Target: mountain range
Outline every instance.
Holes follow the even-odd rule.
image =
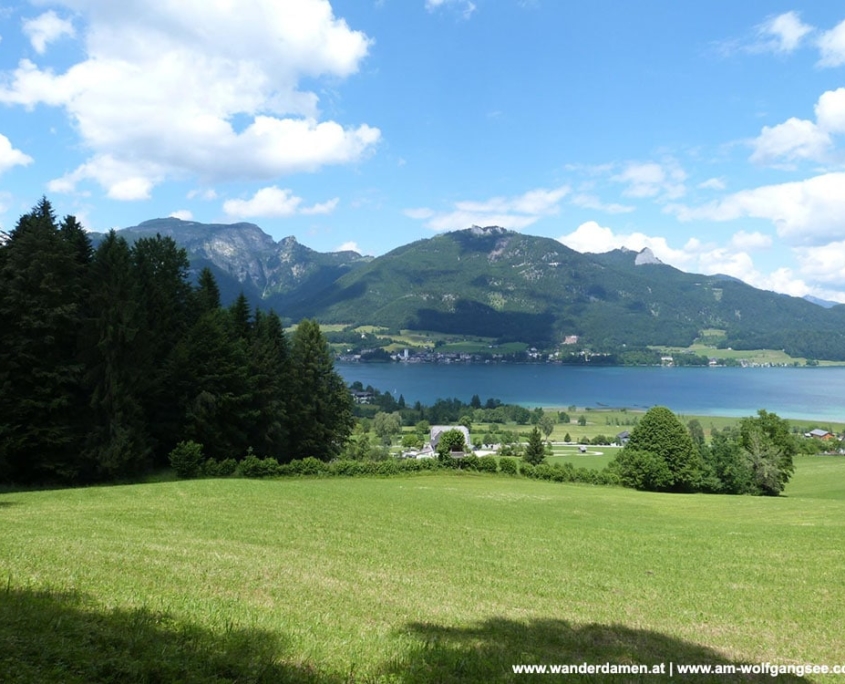
[[[351,252],[319,253],[288,237],[276,242],[253,223],[205,224],[169,218],[152,220],[118,232],[130,241],[154,234],[171,237],[187,250],[194,272],[208,266],[217,277],[224,300],[231,300],[241,291],[256,304],[295,320],[307,317],[325,322],[481,336],[551,347],[572,336],[595,349],[639,348],[648,345],[686,346],[706,334],[734,349],[777,348],[798,357],[845,360],[845,305],[824,306],[800,298],[759,290],[729,276],[690,274],[660,262],[648,249],[638,252],[622,249],[600,254],[580,253],[553,239],[527,235],[496,227],[473,227],[416,241],[374,258]]]

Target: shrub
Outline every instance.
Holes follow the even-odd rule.
[[[478,471],[478,465],[479,457],[474,454],[468,454],[462,458],[464,459],[460,459],[459,467],[464,470],[471,470]]]
[[[437,459],[429,458],[425,459],[419,459],[418,461],[420,465],[420,470],[427,470],[431,471],[439,469],[440,465]]]
[[[358,462],[353,460],[338,460],[329,464],[331,473],[338,476],[353,476],[359,474],[360,471]]]
[[[249,478],[260,477],[260,473],[262,469],[261,460],[253,455],[249,455],[239,464],[239,471],[242,476]]]
[[[325,463],[314,457],[307,457],[307,458],[291,462],[292,468],[295,474],[304,475],[317,475],[327,471],[327,467]]]
[[[215,477],[219,475],[219,465],[217,461],[212,458],[208,458],[202,466],[201,471],[202,475],[206,477]]]
[[[399,472],[417,472],[423,469],[423,465],[424,461],[415,459],[405,459],[398,462],[397,465]]]
[[[499,467],[502,473],[510,475],[517,475],[519,472],[518,461],[516,458],[506,457],[502,457],[499,461]]]
[[[670,489],[674,483],[674,478],[667,462],[652,452],[635,450],[625,447],[617,456],[612,465],[612,471],[615,472],[623,486],[630,487],[641,490],[656,491],[664,491]]]
[[[571,463],[567,463],[563,464],[556,464],[555,468],[556,470],[554,478],[555,482],[571,482],[575,481],[576,475],[576,471],[574,467]]]
[[[241,475],[248,478],[258,478],[283,475],[282,470],[277,460],[273,458],[260,459],[253,455],[248,455],[241,463],[239,467]]]
[[[378,475],[388,476],[397,474],[399,471],[397,461],[392,458],[391,459],[384,461],[378,463]]]
[[[202,466],[202,445],[191,440],[179,442],[169,455],[169,460],[172,467],[179,477],[186,478],[193,478],[197,477],[201,474]]]
[[[228,477],[232,475],[236,472],[238,464],[234,458],[229,458],[217,464],[217,475],[221,477]]]
[[[498,471],[498,464],[496,458],[490,455],[486,455],[478,458],[477,469],[482,472],[495,473]]]

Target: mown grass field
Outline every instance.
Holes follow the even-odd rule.
[[[531,675],[512,675],[512,663],[792,663],[845,664],[845,457],[804,457],[783,498],[651,494],[619,489],[457,473],[377,479],[205,480],[0,494],[0,682],[262,681],[267,682],[486,682],[531,680]],[[660,681],[659,677],[547,677],[551,681]],[[836,678],[780,676],[777,681],[837,681]],[[676,678],[680,681],[740,681],[724,675],[714,679]],[[741,681],[772,681],[770,675]]]

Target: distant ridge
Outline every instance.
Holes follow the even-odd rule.
[[[290,320],[311,317],[325,323],[380,326],[390,330],[413,329],[442,334],[490,337],[501,342],[520,341],[541,347],[553,347],[570,337],[594,351],[636,349],[651,345],[688,346],[705,331],[719,331],[720,344],[737,349],[781,348],[794,356],[845,361],[845,306],[829,306],[752,287],[735,278],[685,273],[658,260],[651,250],[620,249],[598,254],[582,254],[553,239],[527,235],[496,226],[475,226],[412,242],[373,259],[353,252],[319,253],[302,245],[292,236],[275,241],[254,223],[208,224],[169,218],[156,219],[119,231],[130,241],[157,233],[170,236],[188,251],[194,273],[207,265],[217,276],[224,299],[230,301],[242,290],[256,305],[271,307]]]

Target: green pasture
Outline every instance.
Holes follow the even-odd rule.
[[[510,669],[518,663],[792,663],[845,664],[841,631],[845,618],[845,458],[802,458],[784,497],[765,498],[659,494],[462,473],[386,478],[186,481],[0,494],[0,680],[15,682],[488,682],[525,680]],[[779,681],[837,681],[816,677],[781,677]],[[596,677],[585,681],[658,681]],[[722,677],[697,681],[740,681]]]

